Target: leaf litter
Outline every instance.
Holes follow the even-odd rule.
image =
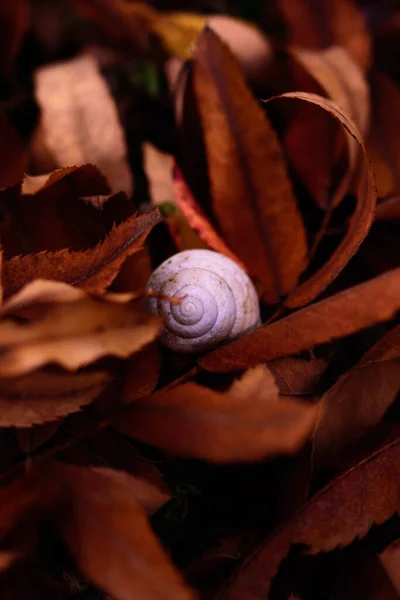
[[[328,593],[324,568],[334,579],[338,563],[345,565],[345,576],[332,592],[359,590],[368,571],[371,591],[386,599],[395,594],[399,531],[398,511],[400,351],[399,347],[400,277],[397,134],[400,75],[394,61],[399,24],[397,11],[374,2],[280,0],[273,11],[265,2],[257,8],[229,2],[225,14],[216,0],[207,7],[194,0],[184,13],[167,2],[162,9],[124,0],[70,0],[62,5],[20,0],[0,6],[4,30],[0,47],[0,71],[2,75],[0,173],[1,296],[0,315],[0,569],[0,589],[5,598],[28,597],[134,600],[201,597],[223,600],[301,597],[305,600]],[[206,248],[225,254],[252,277],[260,300],[262,325],[244,337],[197,356],[178,355],[159,344],[163,320],[149,314],[145,286],[152,270],[179,250]],[[387,574],[374,579],[378,567]]]

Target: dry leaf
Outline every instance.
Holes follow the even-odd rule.
[[[217,462],[234,461],[246,461],[264,458],[269,455],[292,453],[299,449],[309,435],[314,422],[316,411],[314,406],[292,400],[283,400],[277,403],[277,389],[271,381],[269,375],[265,376],[268,380],[268,389],[247,395],[234,393],[237,388],[251,387],[245,375],[245,381],[235,385],[233,394],[228,393],[223,394],[192,383],[183,384],[135,403],[130,411],[115,419],[112,424],[123,433],[177,454],[201,458]]]
[[[228,49],[208,28],[200,37],[194,56],[194,70],[195,88],[204,131],[212,194],[212,208],[223,236],[230,248],[262,283],[265,299],[272,304],[293,288],[305,266],[307,249],[303,224],[286,170],[284,159],[276,135],[260,107],[247,88],[236,62]]]
[[[150,395],[154,390],[157,384],[161,365],[161,355],[157,344],[151,344],[126,361],[125,372],[121,393],[120,400],[123,404],[129,404],[139,399]]]
[[[59,421],[49,422],[43,425],[38,425],[34,427],[16,429],[15,433],[17,440],[19,446],[24,453],[28,455],[34,452],[36,449],[45,444],[54,437],[61,425],[62,420]]]
[[[398,471],[400,467],[400,442],[397,440],[389,442],[343,474],[318,493],[283,526],[277,529],[253,554],[236,573],[228,584],[217,597],[220,600],[238,600],[243,598],[254,600],[265,600],[268,596],[271,582],[277,571],[279,564],[288,552],[292,544],[303,544],[310,553],[327,552],[347,545],[357,538],[363,537],[373,525],[383,523],[399,510],[399,486]]]
[[[104,372],[100,372],[73,374],[42,371],[16,378],[0,379],[0,427],[31,427],[32,425],[45,423],[78,411],[84,406],[95,400],[102,392],[111,379],[110,375]]]
[[[100,293],[105,291],[118,274],[126,258],[142,249],[145,240],[154,225],[160,221],[160,213],[156,210],[137,217],[134,216],[112,229],[108,236],[94,248],[83,252],[72,252],[67,249],[56,252],[42,252],[21,257],[17,256],[5,262],[3,270],[3,283],[6,296],[13,294],[30,281],[37,279],[43,279],[60,280],[82,288],[91,293]]]
[[[161,320],[150,315],[138,301],[132,299],[132,294],[110,295],[102,299],[86,297],[70,299],[64,302],[61,294],[55,301],[53,290],[63,291],[71,289],[65,284],[54,282],[43,282],[39,280],[28,285],[20,296],[6,304],[3,309],[4,318],[0,323],[0,346],[2,359],[0,367],[0,377],[13,377],[28,373],[50,363],[55,363],[69,370],[75,370],[106,356],[116,356],[125,358],[138,351],[155,339],[162,326]],[[24,307],[30,311],[31,317],[20,321],[9,318],[13,314],[19,314]],[[53,301],[46,301],[46,294],[40,295],[42,285]],[[85,294],[72,287],[73,293]],[[29,294],[32,289],[32,302]]]
[[[384,73],[374,70],[371,74],[371,93],[373,101],[373,121],[374,127],[373,131],[376,145],[391,171],[395,188],[390,190],[391,193],[400,191],[400,161],[398,155],[398,150],[400,138],[400,129],[397,120],[398,109],[400,101],[400,91],[399,86]]]
[[[300,395],[313,393],[321,378],[325,372],[328,366],[328,362],[322,359],[306,359],[294,357],[285,357],[287,358],[277,359],[269,363],[268,367],[274,377],[280,393],[286,395]]]
[[[128,196],[132,196],[133,188],[132,176],[127,160],[127,150],[123,132],[114,101],[101,74],[95,56],[86,54],[65,62],[39,68],[35,75],[36,96],[42,112],[41,126],[45,144],[54,160],[55,166],[80,165],[94,163],[106,176],[113,194],[124,191]]]
[[[375,216],[375,220],[379,221],[384,220],[400,219],[400,197],[394,197],[378,203],[376,210]]]
[[[363,73],[343,47],[334,46],[319,52],[293,47],[290,53],[317,81],[330,100],[334,101],[343,113],[352,120],[363,138],[365,134],[369,123],[369,87]],[[322,207],[326,209],[324,195],[312,180],[323,175],[316,171],[322,166],[322,173],[327,168],[332,170],[332,165],[312,165],[310,161],[309,170],[302,167],[306,157],[302,156],[302,142],[300,139],[291,154],[295,167],[315,199]],[[352,136],[349,132],[345,132],[348,146],[348,167],[329,201],[329,207],[333,208],[339,204],[349,190],[352,176],[355,170],[360,149],[359,141]],[[303,128],[303,138],[306,133],[309,122],[306,114],[300,113],[296,119]],[[285,139],[289,149],[292,143],[293,134],[291,127]],[[333,140],[329,136],[320,142],[329,144],[332,153]],[[325,189],[329,190],[332,185],[328,172],[327,184]],[[316,149],[320,153],[319,143],[312,139]],[[314,112],[309,116],[314,119]]]
[[[133,207],[124,193],[109,197],[110,190],[104,177],[93,165],[60,169],[48,175],[42,187],[37,186],[34,195],[22,195],[17,187],[0,192],[0,206],[4,217],[0,225],[1,238],[5,259],[22,254],[44,251],[55,251],[67,248],[74,250],[82,250],[96,246],[111,230],[114,226],[129,218],[133,212]],[[108,197],[100,209],[89,199],[100,196]]]
[[[351,334],[362,329],[391,319],[400,308],[400,269],[396,269],[309,306],[258,330],[241,339],[231,343],[212,352],[200,359],[199,363],[202,368],[215,372],[227,372],[248,368],[262,362],[294,354],[313,347]]]
[[[130,476],[101,469],[80,469],[75,467],[59,465],[55,474],[64,486],[65,511],[60,515],[59,527],[81,571],[93,582],[108,593],[116,600],[136,600],[141,597],[150,600],[163,600],[168,597],[178,600],[188,600],[195,597],[182,581],[180,576],[171,564],[152,531],[144,511],[135,495],[138,490],[137,482]]]
[[[223,254],[237,263],[243,270],[248,271],[246,267],[228,247],[215,229],[194,197],[178,168],[176,167],[174,177],[174,188],[177,205],[182,212],[187,222],[196,235],[204,242],[204,247],[214,250]],[[200,243],[195,245],[191,247],[201,247]]]
[[[345,47],[354,60],[365,70],[369,67],[371,61],[372,47],[371,37],[361,11],[355,2],[351,0],[279,0],[279,7],[290,28],[292,40],[296,45],[314,49],[323,48],[335,44]]]
[[[400,326],[391,331],[366,353],[353,369],[343,375],[330,390],[323,395],[319,405],[318,418],[314,434],[314,459],[317,466],[331,465],[336,463],[341,453],[346,447],[355,442],[371,427],[380,422],[385,412],[395,399],[400,389]]]
[[[356,252],[369,231],[373,219],[376,202],[376,190],[372,168],[369,162],[364,145],[357,129],[349,118],[338,109],[335,103],[314,94],[296,92],[281,95],[276,99],[283,99],[287,98],[300,100],[311,103],[324,109],[342,124],[343,128],[360,144],[362,152],[359,167],[354,179],[357,202],[346,233],[343,239],[330,258],[316,273],[290,293],[285,302],[286,307],[295,308],[306,305],[318,296],[337,276]]]
[[[257,397],[266,401],[277,401],[279,391],[275,383],[274,376],[266,365],[261,364],[247,371],[238,379],[232,384],[229,390],[229,395],[245,400],[252,397]]]

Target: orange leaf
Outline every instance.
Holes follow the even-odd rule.
[[[39,372],[12,379],[0,379],[0,427],[30,427],[35,424],[40,424],[52,421],[77,411],[97,398],[112,379],[106,372],[100,372],[72,374],[52,372]]]
[[[330,284],[346,265],[358,249],[368,232],[373,220],[376,201],[376,188],[372,169],[361,138],[356,128],[350,119],[338,109],[335,103],[314,94],[295,92],[282,95],[274,99],[289,99],[300,100],[314,104],[325,110],[341,123],[343,127],[360,145],[362,152],[362,158],[356,177],[356,195],[357,203],[346,234],[328,261],[316,273],[290,293],[285,302],[285,307],[294,308],[307,304],[315,298]]]
[[[248,598],[252,600],[265,600],[268,596],[271,582],[277,571],[279,564],[288,552],[292,544],[302,544],[312,553],[327,552],[350,544],[354,539],[363,537],[373,525],[383,523],[399,510],[399,481],[398,474],[400,467],[400,442],[398,437],[395,441],[389,442],[343,474],[318,493],[283,526],[277,529],[247,560],[217,597],[218,600],[238,600],[242,598]]]
[[[295,286],[305,266],[307,250],[304,227],[295,199],[282,152],[277,137],[263,111],[246,86],[240,68],[228,49],[211,30],[207,29],[200,38],[194,53],[194,72],[195,88],[203,126],[211,185],[212,208],[223,236],[230,248],[262,283],[265,299],[272,304]]]
[[[54,474],[64,486],[65,511],[60,514],[58,525],[80,569],[90,580],[108,593],[116,600],[163,600],[168,597],[178,600],[188,600],[194,597],[170,562],[152,530],[137,494],[138,490],[136,480],[131,476],[105,469],[83,469],[59,464]]]
[[[259,329],[243,338],[210,353],[199,360],[200,367],[215,372],[227,372],[248,368],[261,362],[298,353],[303,350],[309,349],[318,344],[326,343],[354,333],[362,329],[391,319],[400,308],[400,269],[396,269],[300,310],[272,324]]]
[[[116,356],[125,358],[140,350],[155,339],[162,325],[161,320],[153,316],[130,294],[113,294],[100,298],[90,298],[82,291],[59,282],[36,280],[29,285],[2,307],[3,318],[0,322],[0,344],[2,359],[0,363],[0,377],[12,377],[28,373],[50,363],[56,363],[69,370],[76,370],[105,356]],[[30,316],[22,320],[10,318],[10,315],[18,315],[22,313]]]
[[[230,392],[223,394],[192,383],[187,383],[156,394],[132,405],[132,409],[112,422],[115,427],[125,434],[173,453],[220,462],[256,460],[270,455],[293,453],[300,448],[309,435],[315,421],[316,407],[290,399],[277,402],[278,396],[277,387],[273,384],[260,390],[258,380],[255,390],[246,379],[241,386],[243,390],[233,388]],[[250,387],[249,394],[242,392]]]
[[[365,70],[370,66],[372,51],[372,39],[360,9],[353,0],[278,0],[279,7],[289,26],[293,43],[306,48],[320,49],[335,44],[345,47],[354,60]]]
[[[35,279],[47,279],[64,281],[93,293],[99,293],[104,292],[118,274],[126,258],[139,251],[143,246],[144,241],[154,225],[160,221],[160,213],[155,210],[138,217],[134,216],[119,225],[114,227],[107,237],[94,248],[86,251],[71,252],[67,249],[56,252],[42,252],[21,257],[17,256],[5,262],[3,270],[3,282],[6,296],[14,293],[27,283]]]
[[[358,440],[370,428],[380,422],[384,414],[395,399],[400,388],[400,326],[397,326],[385,336],[366,353],[353,369],[343,375],[323,396],[319,404],[318,417],[314,434],[314,458],[318,466],[336,463],[344,449]]]
[[[174,186],[177,204],[185,217],[189,225],[200,238],[206,243],[208,247],[223,254],[241,266],[241,268],[247,272],[248,270],[242,262],[238,258],[228,247],[219,235],[194,197],[178,168],[176,166],[174,178]]]

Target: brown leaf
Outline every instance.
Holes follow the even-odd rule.
[[[379,221],[384,220],[400,219],[400,197],[393,197],[378,203],[376,210],[375,216],[375,220]]]
[[[90,298],[85,296],[84,292],[61,283],[36,280],[25,288],[7,304],[3,308],[3,314],[7,314],[0,323],[0,351],[2,359],[0,365],[0,377],[13,377],[28,373],[49,363],[55,363],[69,370],[75,370],[106,356],[116,356],[125,358],[138,351],[155,339],[162,325],[159,319],[150,315],[143,305],[128,294],[114,294],[101,298]],[[30,311],[31,317],[21,321],[8,318],[12,314],[19,314],[25,306]],[[63,295],[71,291],[73,295],[71,299],[64,301]],[[41,291],[48,291],[47,298],[44,292],[41,297]],[[59,297],[53,292],[58,289]],[[84,297],[74,297],[76,293]]]
[[[38,425],[29,429],[25,428],[16,429],[15,433],[19,446],[24,453],[28,455],[34,452],[36,449],[45,444],[51,439],[52,439],[58,430],[63,420],[58,421],[50,422],[43,425]]]
[[[269,390],[247,395],[231,393],[222,394],[196,384],[190,383],[183,384],[135,403],[130,411],[112,421],[113,425],[123,433],[177,454],[201,458],[217,462],[234,461],[247,461],[262,458],[269,455],[292,453],[299,449],[309,435],[315,419],[316,408],[310,405],[290,400],[277,401],[277,388],[269,381]],[[245,383],[241,386],[242,390],[249,385],[245,375]]]
[[[28,27],[30,14],[29,3],[25,0],[17,0],[11,3],[6,0],[1,0],[0,5],[0,71],[3,76],[7,77],[11,77],[15,59],[19,52],[23,37]]]
[[[285,357],[287,358],[277,359],[268,363],[268,367],[274,377],[280,393],[286,395],[293,395],[312,394],[328,366],[328,362],[322,359],[306,359],[294,357]]]
[[[348,54],[344,48],[337,46],[333,46],[327,49],[317,52],[294,47],[291,50],[291,55],[310,73],[330,99],[335,102],[340,110],[352,120],[362,136],[364,136],[368,127],[370,110],[369,101],[369,89],[368,84],[361,70]],[[348,145],[348,166],[346,170],[329,201],[329,207],[336,207],[348,192],[360,150],[359,141],[349,133],[345,132]],[[325,209],[324,194],[320,194],[312,180],[319,176],[309,159],[310,164],[307,170],[303,169],[299,172],[307,186],[313,193],[314,198]],[[306,157],[301,158],[302,143],[300,139],[296,148],[299,157],[295,164],[301,166]],[[332,140],[329,135],[325,142],[331,146],[327,152],[327,157],[332,151]],[[327,168],[332,170],[332,164],[321,165],[316,166],[322,168],[322,173]],[[303,119],[303,135],[310,121]],[[313,140],[317,150],[320,152],[319,143]],[[331,185],[328,170],[328,189]],[[301,113],[296,120],[300,121],[303,115]],[[290,138],[286,137],[286,142],[290,144]],[[310,117],[314,118],[315,113],[311,113]],[[330,118],[325,114],[322,118]],[[303,154],[305,149],[303,145]]]
[[[121,392],[120,401],[124,404],[129,404],[139,399],[150,395],[154,390],[158,381],[161,365],[161,357],[158,345],[154,343],[149,345],[137,354],[126,361],[124,381]]]
[[[398,150],[400,139],[400,128],[396,118],[400,101],[400,90],[398,85],[385,74],[377,70],[373,70],[371,74],[371,92],[373,103],[373,119],[375,142],[379,150],[389,166],[393,174],[395,189],[390,190],[391,193],[396,192],[400,192],[400,160],[398,154]]]
[[[71,413],[79,411],[83,406],[90,403],[98,397],[112,378],[106,372],[100,372],[73,374],[42,371],[16,378],[0,379],[0,427],[30,427],[34,425],[56,420]]]
[[[101,74],[96,58],[88,53],[66,61],[42,67],[35,72],[36,97],[41,109],[41,124],[44,141],[53,160],[55,168],[67,165],[80,165],[91,163],[97,166],[104,174],[109,182],[112,193],[124,192],[130,197],[133,191],[132,175],[127,160],[127,150],[123,132],[119,119],[116,105]]]
[[[2,137],[2,147],[0,159],[0,188],[4,188],[12,186],[16,184],[21,180],[28,165],[28,154],[26,146],[10,122],[3,110],[0,110],[0,129]],[[2,23],[1,18],[2,7],[7,3],[3,0],[0,4],[0,23]],[[2,49],[0,43],[0,71],[2,67],[1,56]]]
[[[281,95],[276,99],[296,99],[311,103],[322,108],[338,120],[346,131],[359,143],[362,153],[359,167],[354,179],[357,203],[346,233],[343,239],[330,258],[316,273],[290,293],[285,302],[286,307],[295,308],[306,305],[318,296],[337,276],[356,252],[369,231],[373,219],[376,202],[376,190],[372,167],[368,159],[364,145],[357,129],[349,118],[337,108],[336,104],[314,94],[296,92]]]
[[[173,497],[170,489],[158,468],[152,462],[141,455],[137,449],[132,445],[132,441],[123,436],[113,429],[109,427],[101,431],[90,439],[90,446],[93,450],[97,458],[101,456],[109,467],[126,472],[134,476],[136,479],[143,480],[151,485],[151,489],[157,488],[159,491],[159,498],[166,502]],[[88,462],[83,462],[84,466],[88,466]]]
[[[276,136],[266,117],[246,86],[239,68],[229,50],[208,28],[200,38],[194,54],[194,70],[195,88],[203,125],[212,193],[212,207],[220,229],[230,248],[262,283],[265,299],[272,304],[293,288],[305,266],[307,250],[304,227],[286,170],[284,158]]]
[[[199,360],[200,367],[215,372],[227,372],[248,368],[262,362],[295,354],[303,350],[309,349],[316,345],[329,342],[351,334],[362,329],[391,319],[400,308],[400,269],[396,269],[309,306],[271,324],[259,329],[245,337],[210,353]]]
[[[280,562],[288,552],[292,544],[303,544],[311,554],[328,551],[350,544],[354,539],[363,537],[373,525],[383,523],[399,510],[399,484],[398,473],[400,466],[400,442],[398,438],[389,442],[343,474],[318,493],[284,525],[276,530],[245,562],[218,596],[218,600],[238,600],[244,598],[251,600],[264,600],[268,595],[272,579],[276,574]]]
[[[107,237],[94,248],[83,252],[72,252],[67,249],[56,252],[42,252],[21,257],[17,256],[5,262],[3,270],[3,282],[5,293],[9,297],[30,281],[37,279],[47,279],[64,281],[93,293],[100,293],[105,291],[118,274],[126,258],[139,251],[143,246],[145,240],[154,225],[160,221],[160,215],[158,211],[154,210],[138,217],[134,216],[119,225],[114,227]]]
[[[395,399],[400,388],[400,325],[391,331],[366,353],[353,369],[343,375],[330,390],[323,395],[319,405],[318,418],[314,434],[314,460],[318,466],[335,464],[345,448],[356,441],[371,427],[380,422],[385,412]]]
[[[0,207],[4,217],[0,225],[1,238],[6,260],[16,255],[44,251],[53,251],[69,248],[73,250],[87,249],[97,245],[111,230],[114,224],[118,224],[132,216],[133,208],[124,193],[109,197],[103,204],[100,211],[88,198],[109,195],[110,190],[104,177],[93,165],[85,165],[81,167],[70,167],[58,170],[50,174],[42,184],[35,187],[34,195],[22,195],[19,186],[0,192]]]
[[[266,365],[262,364],[250,369],[243,374],[241,378],[237,379],[231,386],[229,390],[229,395],[244,400],[255,396],[267,402],[278,400],[278,389],[275,383],[274,376]]]
[[[205,243],[207,247],[223,254],[237,263],[247,272],[248,270],[244,264],[239,259],[228,247],[215,229],[206,215],[200,206],[197,202],[178,168],[176,166],[174,177],[174,187],[177,204],[191,228]]]
[[[60,530],[76,560],[81,571],[94,583],[106,591],[116,600],[136,600],[140,598],[151,600],[163,600],[167,597],[179,600],[187,600],[194,597],[170,562],[148,523],[146,515],[135,496],[138,489],[136,481],[130,476],[103,469],[80,469],[75,467],[59,465],[55,474],[64,485],[65,511],[61,514],[58,522]]]
[[[289,26],[292,40],[295,44],[306,48],[319,49],[336,44],[345,47],[354,60],[365,70],[369,67],[372,53],[371,37],[361,11],[354,1],[350,0],[279,0],[279,7]]]

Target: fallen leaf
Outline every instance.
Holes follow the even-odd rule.
[[[292,41],[297,45],[307,48],[316,49],[324,48],[336,44],[344,47],[358,64],[366,71],[369,67],[372,57],[372,39],[360,8],[351,0],[279,0],[279,7],[290,29]]]
[[[174,177],[174,189],[176,201],[179,208],[182,212],[191,229],[197,234],[207,247],[223,254],[238,264],[245,272],[249,271],[239,259],[228,247],[212,225],[210,221],[200,206],[197,202],[178,168],[176,167]]]
[[[319,404],[318,417],[314,433],[314,460],[317,467],[335,464],[345,448],[359,440],[364,433],[375,424],[379,423],[386,411],[395,399],[400,389],[400,326],[393,329],[373,346],[349,372],[342,375],[335,385],[324,394]]]
[[[391,193],[400,191],[400,161],[398,155],[398,146],[400,139],[400,130],[395,116],[397,113],[400,100],[400,90],[398,84],[385,74],[377,70],[373,70],[370,76],[371,86],[371,93],[373,104],[373,120],[376,143],[383,157],[389,166],[393,174],[395,189],[390,190]]]
[[[3,282],[5,293],[9,297],[30,281],[37,279],[43,279],[60,280],[79,287],[93,293],[100,293],[105,291],[115,278],[126,258],[139,251],[143,246],[145,240],[154,225],[160,221],[160,213],[155,210],[138,217],[134,216],[112,229],[108,236],[94,248],[83,252],[72,252],[67,249],[56,252],[42,252],[21,257],[17,256],[5,262],[3,270]]]
[[[96,455],[104,457],[105,464],[115,469],[124,471],[134,476],[136,479],[143,480],[151,485],[151,489],[157,488],[159,492],[158,497],[166,502],[172,498],[171,490],[167,484],[160,471],[151,461],[140,454],[132,445],[132,441],[121,435],[111,427],[103,429],[96,435],[91,437],[90,445]],[[84,466],[87,466],[88,462],[83,462]]]
[[[252,368],[247,371],[238,379],[234,381],[229,390],[229,395],[230,395],[236,398],[245,399],[255,396],[266,401],[277,401],[279,392],[275,382],[274,376],[266,365],[261,364],[256,367]]]
[[[241,339],[220,348],[208,354],[199,360],[200,366],[206,370],[216,372],[228,372],[251,367],[259,363],[291,355],[351,334],[362,329],[391,319],[400,308],[400,269],[395,269],[378,277],[311,305],[271,324],[261,328]]]
[[[109,182],[112,193],[124,192],[130,197],[133,191],[133,179],[127,160],[127,149],[116,106],[101,74],[96,58],[90,54],[84,54],[68,61],[42,67],[35,72],[35,92],[41,111],[41,124],[45,144],[54,160],[55,166],[94,164],[103,172]]]
[[[29,455],[35,451],[36,449],[45,444],[56,434],[62,423],[62,419],[59,421],[49,422],[45,424],[29,428],[18,428],[15,432],[19,447],[25,454]]]
[[[303,306],[314,299],[334,280],[358,249],[368,232],[373,220],[376,203],[376,190],[372,168],[362,141],[357,129],[349,118],[337,108],[336,104],[326,99],[313,94],[296,92],[281,95],[275,99],[295,99],[310,102],[324,109],[342,124],[343,128],[360,144],[362,152],[359,168],[354,178],[357,202],[346,233],[331,257],[317,272],[291,292],[285,302],[285,306],[292,308]]]
[[[151,344],[126,361],[125,372],[120,398],[120,401],[124,404],[129,404],[139,399],[150,395],[154,390],[157,384],[160,372],[161,364],[161,358],[159,349],[156,344]]]
[[[299,449],[309,435],[314,423],[316,407],[288,399],[277,402],[277,390],[268,377],[269,389],[243,395],[243,388],[249,385],[247,378],[240,386],[242,390],[238,393],[219,393],[207,388],[191,383],[182,384],[167,391],[157,393],[132,405],[132,409],[112,421],[113,426],[123,433],[176,454],[206,459],[217,462],[255,460],[271,455],[292,453]]]
[[[370,108],[369,95],[369,87],[363,73],[343,47],[333,46],[327,49],[317,52],[295,47],[291,48],[290,53],[318,82],[330,100],[334,101],[338,107],[356,126],[362,138],[368,129]],[[360,149],[360,143],[352,134],[346,131],[348,150],[348,166],[328,205],[333,208],[339,204],[349,190],[352,176],[355,170]],[[306,180],[307,187],[313,189],[311,169],[309,176],[310,181]],[[314,192],[315,199],[321,201],[321,195]],[[303,170],[300,174],[308,175],[308,172]],[[332,140],[328,138],[326,142],[332,144]],[[299,155],[301,150],[301,140],[299,146]],[[297,120],[301,120],[301,114]],[[304,119],[304,127],[306,123]]]
[[[12,378],[0,379],[0,427],[30,427],[36,424],[42,424],[78,411],[84,406],[92,402],[99,396],[111,379],[110,375],[104,372],[82,373],[77,374],[44,372],[41,371],[13,379]]]
[[[293,544],[301,544],[312,554],[329,551],[348,545],[355,539],[364,537],[372,526],[383,523],[399,510],[399,493],[398,472],[400,465],[400,442],[398,438],[377,450],[344,473],[319,492],[281,527],[276,530],[243,564],[218,596],[218,600],[237,600],[244,598],[251,600],[264,600],[268,595],[273,577],[276,575],[279,565]]]
[[[19,185],[0,192],[0,207],[4,217],[0,225],[1,238],[5,258],[9,259],[20,254],[44,251],[55,251],[67,248],[77,251],[87,249],[97,245],[111,230],[114,224],[118,225],[132,215],[133,207],[124,193],[109,197],[110,189],[103,175],[93,165],[85,165],[81,167],[73,167],[60,169],[50,174],[41,186],[37,186],[34,195],[22,195]],[[107,197],[100,210],[91,201],[81,199],[100,196]]]
[[[265,298],[269,303],[275,303],[295,286],[301,273],[305,269],[307,251],[304,227],[286,170],[284,159],[276,135],[260,107],[247,88],[235,60],[228,49],[211,30],[207,29],[199,39],[194,55],[194,72],[195,88],[203,126],[212,192],[212,208],[223,236],[231,250],[246,264],[262,284]]]
[[[194,597],[170,562],[152,530],[144,511],[135,496],[137,489],[137,482],[130,476],[101,469],[81,469],[76,467],[59,465],[55,474],[64,487],[65,511],[60,515],[58,526],[80,569],[89,579],[117,600],[136,600],[141,597],[153,600],[169,597],[179,600],[187,600]]]
[[[306,359],[295,357],[288,357],[274,360],[268,363],[268,367],[275,379],[276,385],[278,386],[280,394],[289,395],[300,395],[313,393],[321,378],[325,372],[328,366],[328,362],[322,359]]]
[[[53,302],[45,301],[46,295],[42,294],[41,301],[37,301],[42,287],[53,295],[54,288],[62,291],[70,289],[67,285],[56,282],[43,282],[37,280],[23,290],[24,301],[11,301],[3,307],[4,318],[0,323],[0,350],[2,358],[0,369],[0,377],[15,377],[32,371],[50,363],[55,363],[69,370],[74,370],[91,363],[105,356],[114,356],[125,358],[140,350],[155,339],[162,326],[161,320],[150,315],[140,302],[132,298],[130,294],[113,294],[102,298],[78,297],[64,302],[61,295]],[[21,321],[9,318],[14,314],[18,314],[24,309],[29,309],[31,317]],[[71,289],[79,294],[84,294],[81,290]],[[31,300],[29,294],[30,289],[35,300]]]
[[[396,220],[400,219],[400,197],[393,197],[378,203],[376,210],[375,217],[376,221],[397,219]]]
[[[379,555],[379,559],[393,584],[398,594],[400,594],[400,576],[399,565],[400,553],[399,540],[396,540],[387,548]]]

